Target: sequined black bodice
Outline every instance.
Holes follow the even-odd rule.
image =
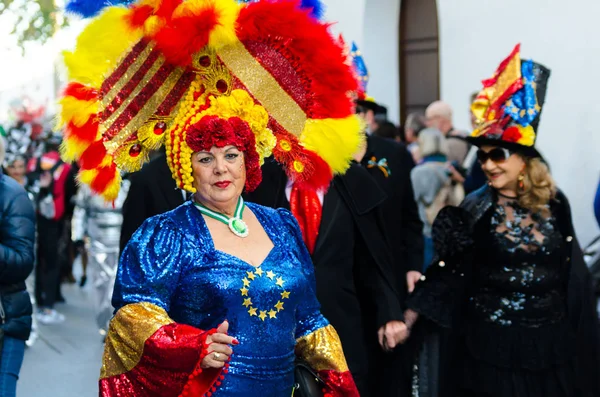
[[[469,300],[469,313],[474,320],[501,326],[517,326],[531,328],[540,327],[560,322],[566,318],[565,282],[567,275],[561,260],[564,247],[562,237],[557,228],[553,217],[534,214],[518,205],[516,201],[500,197],[493,210],[489,227],[490,232],[475,236],[475,243],[478,248],[475,262],[472,287],[473,291]]]

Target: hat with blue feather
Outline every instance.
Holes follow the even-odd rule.
[[[541,157],[535,146],[541,114],[545,99],[550,70],[544,66],[531,60],[522,60],[520,54],[520,44],[517,44],[508,57],[502,61],[492,77],[483,81],[483,88],[477,96],[471,106],[471,110],[476,119],[476,128],[467,140],[477,146],[491,145],[503,147],[530,157]]]
[[[379,104],[371,97],[367,95],[367,88],[370,77],[368,71],[364,58],[356,43],[352,41],[350,56],[359,85],[359,88],[356,93],[356,98],[355,102],[357,106],[357,112],[364,110],[371,110],[376,114],[387,114],[387,109]]]

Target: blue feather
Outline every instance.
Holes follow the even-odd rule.
[[[313,17],[319,20],[323,18],[325,13],[325,7],[322,1],[318,0],[302,0],[301,5],[302,8],[306,8],[307,9],[311,8],[312,9],[311,14]]]
[[[369,76],[366,64],[362,55],[357,46],[355,42],[352,42],[351,53],[352,60],[362,88],[363,92],[366,92],[369,79]]]
[[[66,6],[66,11],[80,16],[84,18],[87,18],[95,16],[103,9],[110,6],[117,5],[124,5],[132,3],[135,0],[70,0]]]
[[[321,0],[301,0],[300,7],[304,9],[311,9],[311,16],[318,20],[323,19],[325,11],[325,6]],[[238,2],[245,3],[251,3],[259,0],[237,0]]]

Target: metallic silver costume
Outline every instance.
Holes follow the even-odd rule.
[[[129,189],[129,181],[123,181],[119,194],[114,203],[106,203],[101,196],[93,194],[87,185],[80,186],[76,199],[76,204],[72,224],[72,241],[85,241],[85,246],[88,253],[88,273],[90,277],[96,320],[101,334],[105,336],[113,311],[111,301],[119,257],[119,242],[122,220],[122,207]]]

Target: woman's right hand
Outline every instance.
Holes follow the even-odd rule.
[[[234,338],[227,335],[229,324],[226,320],[217,328],[217,332],[206,337],[206,343],[208,346],[208,353],[202,361],[201,368],[222,368],[229,359],[232,354],[232,349],[229,345],[236,345],[240,343]]]

